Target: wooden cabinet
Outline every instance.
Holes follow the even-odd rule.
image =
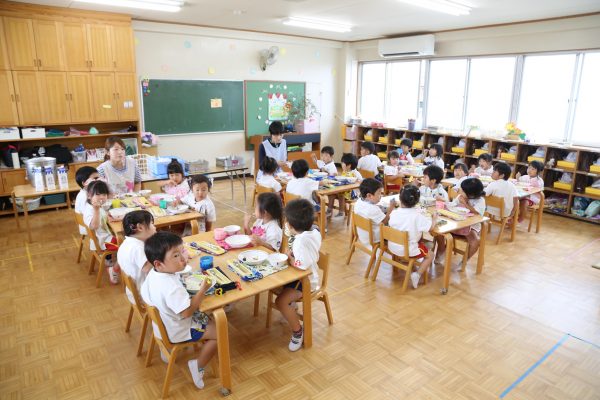
[[[138,114],[137,109],[138,109],[137,98],[137,83],[135,73],[115,73],[116,95],[118,115],[119,120],[132,120],[137,119]]]
[[[135,72],[135,56],[133,34],[131,27],[127,26],[112,26],[112,39],[113,61],[114,70],[118,72]]]
[[[69,92],[69,103],[71,118],[71,122],[85,122],[94,121],[94,115],[92,111],[92,94],[91,77],[89,73],[83,72],[67,72],[67,77]]]
[[[38,70],[49,71],[60,71],[65,69],[64,62],[62,38],[62,26],[59,22],[48,20],[34,20],[33,22]]]
[[[108,72],[102,73],[99,72],[95,73],[91,73],[92,78],[93,104],[93,111],[96,121],[114,121],[118,119],[118,114],[116,100],[116,92],[114,74]]]
[[[33,22],[31,19],[7,17],[4,17],[4,27],[7,43],[10,65],[13,70],[33,70],[37,69],[37,58],[34,37]]]
[[[7,44],[4,32],[4,23],[2,18],[0,16],[0,70],[6,70],[10,69],[10,65],[7,50]]]
[[[12,78],[12,73],[9,71],[0,71],[0,125],[9,126],[18,125],[19,121],[17,109],[17,105],[15,93]]]
[[[88,49],[86,29],[86,25],[82,23],[72,22],[64,22],[62,25],[62,40],[64,48],[65,61],[66,69],[69,71],[89,71],[90,67],[90,59],[88,53]]]
[[[67,78],[65,72],[40,72],[39,74],[42,99],[43,122],[51,124],[60,123],[66,123],[71,122],[69,103],[69,93],[67,85]]]
[[[3,191],[6,194],[10,194],[14,186],[27,184],[28,182],[26,179],[26,173],[25,169],[17,169],[13,170],[5,170],[1,172]]]
[[[17,107],[19,115],[19,123],[22,125],[38,124],[43,121],[42,100],[38,72],[30,71],[13,71],[13,81],[15,89],[15,94],[17,102]]]
[[[88,55],[90,58],[90,71],[113,71],[114,65],[112,54],[111,26],[107,25],[92,24],[88,24],[86,28],[88,47]]]

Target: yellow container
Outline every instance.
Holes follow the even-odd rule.
[[[465,150],[463,147],[452,147],[451,150],[454,153],[464,154]]]
[[[488,151],[484,149],[475,149],[474,152],[474,156],[478,156],[482,154],[487,153]]]
[[[395,139],[395,143],[396,145],[400,145],[400,144],[402,140],[403,139]]]
[[[364,138],[365,141],[372,141],[373,139],[372,135],[365,135]]]
[[[387,159],[387,153],[385,152],[378,152],[377,155],[380,159]]]
[[[600,196],[600,188],[588,187],[585,188],[585,193],[588,194],[597,195],[595,196]]]
[[[540,157],[529,156],[527,159],[529,161],[527,162],[538,161],[543,163],[544,162],[544,158]]]
[[[517,160],[516,159],[516,154],[504,153],[502,153],[500,158],[504,160],[513,161]]]
[[[417,140],[413,141],[413,148],[416,149],[423,149],[423,141],[415,141]]]
[[[575,162],[572,162],[560,160],[561,161],[557,161],[557,167],[567,169],[575,169]]]
[[[572,184],[565,183],[557,181],[553,183],[553,187],[559,189],[570,191],[572,187]]]
[[[600,173],[600,165],[591,165],[590,168],[590,172]]]
[[[387,144],[388,142],[388,137],[380,137],[378,140],[379,143],[383,143]]]

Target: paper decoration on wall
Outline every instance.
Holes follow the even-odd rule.
[[[236,49],[236,45],[235,43],[231,43],[230,45],[229,43],[229,50],[231,51],[235,51]]]
[[[285,90],[287,90],[287,85],[284,85],[283,88]]]
[[[149,83],[149,79],[147,78],[143,78],[142,81],[142,91],[144,96],[148,96],[150,94]]]
[[[213,67],[209,67],[208,69],[208,73],[212,75],[213,74],[215,74],[215,68]]]
[[[283,57],[284,56],[287,54],[287,49],[283,47],[281,48],[280,49],[280,53]]]
[[[262,102],[264,100],[262,99],[264,98],[260,97],[258,98],[259,102]]]
[[[268,125],[270,124],[270,121],[269,120],[265,120],[265,124]]]
[[[337,72],[335,68],[333,69],[332,70],[332,76],[336,76]]]
[[[139,45],[139,40],[136,36],[134,39],[134,44],[135,46]]]
[[[270,84],[269,87],[271,90],[273,88],[273,84]],[[265,90],[264,92],[266,92]]]
[[[257,71],[256,68],[253,67],[249,69],[249,73],[252,75],[255,75]]]
[[[188,49],[192,47],[192,45],[190,41],[189,40],[185,40],[184,43],[184,47]]]
[[[222,108],[222,99],[220,98],[216,98],[218,99],[212,99],[210,100],[211,108]]]
[[[320,52],[319,51],[315,51],[315,58],[320,58]]]
[[[284,93],[270,93],[268,96],[268,118],[271,120],[286,120],[288,116],[288,111],[290,111],[286,108],[287,100],[287,95]]]
[[[258,120],[262,119],[261,115],[258,115],[257,118]]]
[[[164,72],[168,72],[170,69],[171,68],[167,65],[163,65],[162,64],[161,69]]]

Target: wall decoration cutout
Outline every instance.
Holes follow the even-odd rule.
[[[161,70],[164,72],[168,72],[170,69],[171,68],[167,65],[162,64],[164,65],[161,66]]]
[[[149,86],[150,80],[147,78],[143,78],[142,81],[142,88],[143,96],[147,96],[150,94],[150,90]]]
[[[286,107],[287,103],[287,94],[278,92],[276,93],[268,93],[268,118],[275,121],[275,120],[279,121],[286,120],[288,115],[289,109]]]
[[[188,40],[185,40],[183,46],[184,44],[184,48],[188,49],[192,47],[192,43]]]
[[[285,47],[281,47],[283,48],[280,48],[280,53],[283,57],[284,56],[287,54],[287,49]]]
[[[213,73],[214,75],[216,71],[214,67],[209,67],[208,69],[208,73],[212,75]]]

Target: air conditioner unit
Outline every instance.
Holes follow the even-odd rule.
[[[428,34],[426,35],[422,35],[389,39],[383,39],[378,41],[378,51],[380,56],[384,58],[409,57],[424,56],[429,56],[434,54],[434,50],[435,38],[433,34]]]

